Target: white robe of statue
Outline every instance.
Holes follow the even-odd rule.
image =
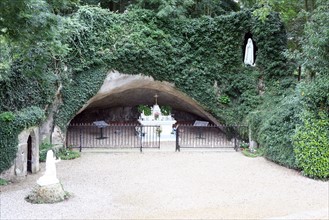
[[[56,167],[55,163],[59,162],[60,160],[61,159],[57,160],[56,159],[53,154],[53,152],[52,150],[48,150],[46,160],[46,170],[44,175],[40,177],[37,181],[37,184],[41,186],[49,185],[59,183],[59,180],[57,179],[56,172]]]
[[[253,43],[251,39],[252,38],[249,38],[246,46],[245,51],[244,63],[247,65],[255,66],[254,65],[254,48]]]

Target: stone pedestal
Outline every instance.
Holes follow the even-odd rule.
[[[41,204],[46,203],[54,203],[63,201],[68,198],[67,194],[60,183],[56,183],[56,184],[47,185],[43,186],[36,184],[33,189],[27,197],[25,198],[28,202]]]

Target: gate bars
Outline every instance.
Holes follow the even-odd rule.
[[[72,124],[68,126],[66,138],[66,145],[75,148],[79,148],[81,153],[82,148],[108,148],[112,149],[119,148],[123,148],[127,149],[132,148],[140,149],[141,153],[143,148],[155,148],[160,149],[160,126],[143,126],[135,123],[133,124],[111,124],[108,126],[103,128],[99,128],[92,124]],[[180,151],[183,148],[207,148],[220,149],[231,148],[237,151],[239,148],[241,143],[248,142],[248,126],[217,126],[213,125],[203,126],[194,126],[190,124],[186,125],[182,124],[176,128],[176,151]]]
[[[241,143],[245,141],[248,142],[248,126],[218,126],[214,125],[206,126],[181,125],[180,125],[176,130],[176,151],[180,151],[181,148],[232,148],[237,151],[239,148]]]
[[[138,124],[133,124],[115,125],[111,124],[108,126],[103,128],[99,128],[92,124],[72,124],[68,126],[66,140],[66,145],[75,148],[79,148],[81,153],[82,148],[112,148],[110,149],[119,148],[140,148],[141,153],[143,148],[160,148],[160,140],[159,131],[160,126],[142,126]]]

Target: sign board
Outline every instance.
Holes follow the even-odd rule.
[[[207,127],[209,123],[210,122],[204,121],[200,121],[196,120],[193,125],[193,126],[202,127]]]
[[[108,124],[104,121],[96,121],[92,123],[99,128],[103,128],[108,126]]]

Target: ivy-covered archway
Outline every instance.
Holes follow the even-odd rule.
[[[221,123],[236,124],[243,122],[247,115],[262,104],[264,91],[271,91],[271,96],[280,97],[283,90],[291,85],[291,73],[282,52],[286,49],[286,36],[284,28],[277,14],[270,14],[264,23],[253,16],[251,11],[241,11],[221,16],[196,18],[158,17],[154,11],[143,9],[135,9],[119,15],[97,7],[82,6],[63,21],[60,45],[65,45],[55,52],[61,56],[52,55],[52,51],[42,67],[44,74],[42,78],[33,75],[27,76],[20,71],[25,70],[33,71],[33,62],[21,65],[18,63],[12,72],[11,80],[1,82],[1,99],[0,110],[4,113],[0,119],[11,126],[4,126],[0,131],[4,141],[0,143],[0,147],[9,152],[5,163],[1,167],[1,171],[9,167],[16,153],[17,133],[28,124],[37,125],[44,115],[54,115],[54,124],[65,130],[68,124],[75,116],[97,92],[102,85],[109,71],[114,69],[123,74],[151,76],[156,81],[172,83],[176,89],[197,102],[204,111]],[[252,34],[252,38],[257,46],[256,67],[245,66],[243,62],[243,52],[246,33]],[[23,120],[19,120],[20,111],[29,113]],[[58,103],[54,103],[54,99],[62,101],[58,109]]]
[[[197,102],[203,110],[220,123],[233,124],[241,123],[249,113],[262,103],[262,95],[264,91],[273,85],[272,80],[276,81],[275,88],[288,82],[282,80],[286,74],[290,74],[284,63],[285,59],[282,53],[286,47],[286,35],[282,24],[276,14],[271,14],[266,22],[259,21],[251,15],[251,11],[242,11],[228,15],[215,17],[205,17],[193,19],[159,18],[153,11],[141,9],[122,14],[115,14],[99,8],[81,7],[78,12],[74,14],[72,21],[77,21],[78,25],[69,40],[72,50],[66,62],[65,74],[72,74],[72,80],[64,81],[62,92],[63,103],[56,117],[56,124],[65,129],[69,122],[98,91],[107,75],[108,70],[116,70],[124,74],[150,76],[156,81],[172,83],[177,89]],[[256,67],[251,67],[244,65],[243,61],[245,38],[252,34],[252,40],[257,44]]]

